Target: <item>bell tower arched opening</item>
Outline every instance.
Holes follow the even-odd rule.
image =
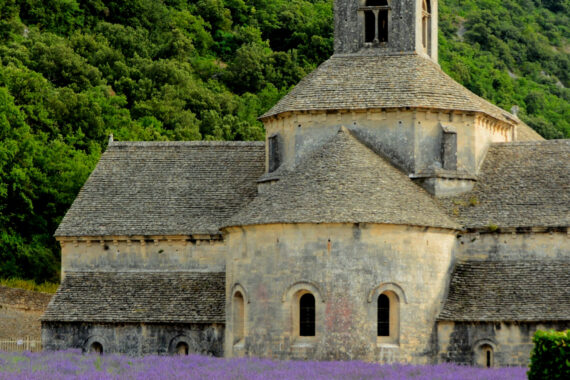
[[[422,20],[421,24],[422,28],[422,45],[423,49],[426,54],[431,55],[431,4],[430,0],[422,0]]]
[[[389,5],[387,0],[367,0],[364,6],[359,9],[364,12],[364,37],[365,43],[375,45],[388,42],[388,19]]]

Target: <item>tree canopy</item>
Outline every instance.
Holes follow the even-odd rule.
[[[59,251],[52,234],[105,148],[108,134],[112,133],[120,140],[263,140],[264,128],[257,119],[306,75],[333,53],[333,0],[17,0],[0,0],[0,277],[18,277],[40,281],[58,279]],[[445,72],[474,92],[509,111],[514,104],[521,109],[519,116],[546,138],[570,138],[570,0],[446,0],[440,3],[440,64]]]

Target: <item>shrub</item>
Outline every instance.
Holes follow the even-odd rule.
[[[530,363],[530,369],[528,372],[528,380],[570,379],[570,329],[564,332],[548,331],[539,331],[533,336],[534,347],[531,353]]]
[[[32,280],[26,280],[18,278],[10,278],[6,279],[0,279],[0,285],[5,286],[11,288],[17,288],[32,291],[47,293],[55,293],[59,285],[56,283],[46,282],[39,284]]]

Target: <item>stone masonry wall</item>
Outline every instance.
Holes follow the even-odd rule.
[[[59,240],[62,247],[62,277],[67,270],[80,271],[99,270],[108,271],[151,270],[155,271],[168,270],[205,270],[215,272],[224,271],[226,248],[225,243],[220,240],[189,240],[179,237],[168,239],[144,240],[106,237],[105,241]]]
[[[39,340],[41,336],[41,326],[40,319],[52,296],[51,294],[35,292],[20,289],[16,289],[0,286],[0,339],[21,339],[29,337],[30,339]]]
[[[136,356],[154,354],[174,354],[177,343],[184,342],[189,346],[189,353],[195,353],[204,355],[223,356],[223,345],[224,329],[222,325],[216,324],[174,324],[170,325],[148,324],[119,324],[77,323],[65,323],[43,322],[42,327],[42,338],[45,350],[57,350],[73,348],[87,351],[94,342],[100,343],[103,347],[103,353],[121,353]]]
[[[545,232],[541,233],[522,230],[518,232],[508,233],[465,233],[458,237],[458,259],[472,259],[483,260],[487,259],[496,260],[518,260],[567,259],[570,252],[570,235],[565,232]]]
[[[384,155],[395,165],[409,173],[419,173],[442,168],[441,157],[443,126],[450,127],[457,131],[457,167],[459,171],[473,175],[478,173],[481,160],[492,142],[509,140],[512,136],[507,131],[489,123],[485,124],[486,119],[467,113],[461,113],[388,110],[370,110],[357,112],[292,113],[284,117],[264,121],[268,136],[278,134],[281,139],[280,151],[282,163],[286,168],[291,169],[301,160],[336,134],[341,126],[347,127],[351,132],[375,151]]]
[[[481,346],[486,345],[493,347],[493,366],[497,367],[512,366],[528,366],[531,351],[533,346],[532,337],[537,330],[547,330],[551,329],[562,331],[570,328],[570,322],[518,323],[509,323],[505,322],[495,323],[471,323],[449,322],[438,322],[438,336],[439,362],[450,362],[467,365],[475,365],[484,366],[485,362],[481,356]]]
[[[381,362],[398,362],[427,363],[435,360],[435,319],[439,312],[452,263],[451,253],[456,238],[452,231],[386,225],[338,224],[304,225],[266,225],[230,229],[228,241],[230,255],[227,262],[226,356],[252,355],[284,358],[335,360],[362,359]],[[384,290],[390,290],[400,299],[399,332],[394,342],[382,342],[377,336],[377,298]],[[316,297],[316,337],[300,337],[296,331],[296,293],[310,291]],[[245,295],[245,340],[237,343],[233,335],[232,296],[237,289]]]

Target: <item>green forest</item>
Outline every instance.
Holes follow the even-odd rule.
[[[333,52],[333,0],[0,0],[0,277],[58,282],[59,276],[59,250],[52,234],[106,147],[108,136],[112,132],[117,140],[263,140],[265,131],[257,118]],[[509,111],[514,104],[520,108],[519,117],[546,138],[570,138],[570,0],[440,0],[440,65],[444,71],[475,93]]]

